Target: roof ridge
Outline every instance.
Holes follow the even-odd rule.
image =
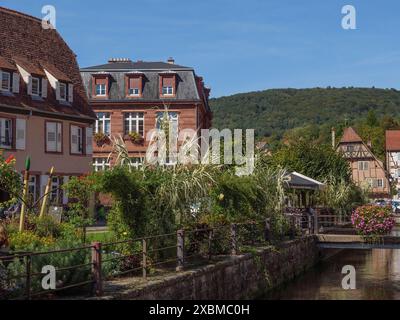
[[[28,18],[37,22],[42,22],[42,19],[39,18],[31,15],[29,15],[25,13],[20,12],[12,9],[0,6],[0,11],[1,11],[12,14],[18,16],[26,18]]]

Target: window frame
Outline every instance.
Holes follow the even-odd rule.
[[[358,161],[358,170],[361,171],[368,171],[369,169],[369,162],[367,161]]]
[[[39,77],[36,77],[32,76],[31,79],[31,90],[32,90],[31,92],[32,96],[37,96],[37,97],[41,96],[40,84],[41,80]],[[34,81],[37,81],[37,93],[34,93]]]
[[[63,82],[59,82],[59,95],[60,101],[67,101],[68,93],[68,88],[67,84]],[[63,86],[65,95],[63,98],[62,93],[62,89],[61,89]]]
[[[95,128],[94,133],[98,133],[101,132],[109,136],[111,135],[111,112],[96,112],[96,116],[97,118],[95,122]],[[107,133],[105,129],[106,129],[106,122],[109,122],[109,132]],[[99,117],[100,114],[102,114],[102,117]],[[101,131],[99,130],[100,128],[101,126]],[[106,116],[107,114],[108,116],[108,117]]]
[[[86,153],[86,144],[85,140],[86,136],[85,127],[77,124],[72,123],[70,124],[69,137],[69,149],[70,155],[79,156],[87,156]],[[78,142],[78,152],[72,152],[72,127],[74,127],[78,128],[78,136],[77,134]],[[79,136],[79,129],[81,133]],[[80,141],[79,139],[80,136]]]
[[[98,97],[103,97],[107,96],[107,84],[105,83],[99,83],[97,84],[96,82],[95,87],[95,96]],[[101,93],[103,91],[101,87],[104,86],[104,93],[105,94]],[[98,86],[100,86],[100,92],[99,94],[98,92]]]
[[[138,112],[134,111],[136,112],[124,112],[123,115],[123,125],[124,135],[128,135],[131,133],[136,132],[142,136],[143,138],[145,134],[145,112]],[[142,121],[142,132],[140,132],[140,121]],[[132,117],[132,114],[136,114],[136,117]],[[132,129],[134,128],[133,124],[135,124],[135,130]],[[128,129],[127,126],[127,120],[128,122]],[[142,116],[139,115],[141,114]]]
[[[11,89],[12,73],[7,71],[1,70],[0,71],[2,74],[2,82],[0,84],[0,91],[9,92],[11,92]],[[8,76],[8,88],[3,88],[3,84],[4,78],[3,78],[6,73]]]
[[[0,121],[4,121],[4,123],[8,122],[9,124],[8,132],[9,138],[8,138],[10,143],[9,145],[3,144],[0,130],[0,149],[11,150],[15,149],[15,118],[0,116]],[[6,129],[7,128],[3,129],[6,130]],[[0,127],[1,129],[1,125]]]
[[[107,171],[110,167],[110,161],[107,161],[107,158],[103,157],[93,157],[93,161],[92,164],[95,172],[103,171]],[[98,160],[103,160],[100,162],[98,162]],[[99,169],[100,168],[102,169]]]

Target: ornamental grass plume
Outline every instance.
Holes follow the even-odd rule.
[[[368,235],[381,235],[388,234],[393,228],[395,224],[395,220],[392,213],[391,207],[387,206],[383,207],[374,205],[367,205],[356,208],[353,212],[351,218],[352,225],[355,227],[359,234],[367,236]]]

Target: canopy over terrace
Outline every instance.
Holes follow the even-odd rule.
[[[314,195],[315,191],[323,190],[325,188],[325,184],[309,177],[304,175],[297,172],[290,172],[287,177],[287,187],[293,192],[289,192],[288,197],[288,207],[299,207],[297,208],[306,207],[310,207],[315,206],[314,199]]]

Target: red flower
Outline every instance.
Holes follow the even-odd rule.
[[[5,161],[6,164],[9,164],[11,161],[15,159],[14,155],[10,155]]]

